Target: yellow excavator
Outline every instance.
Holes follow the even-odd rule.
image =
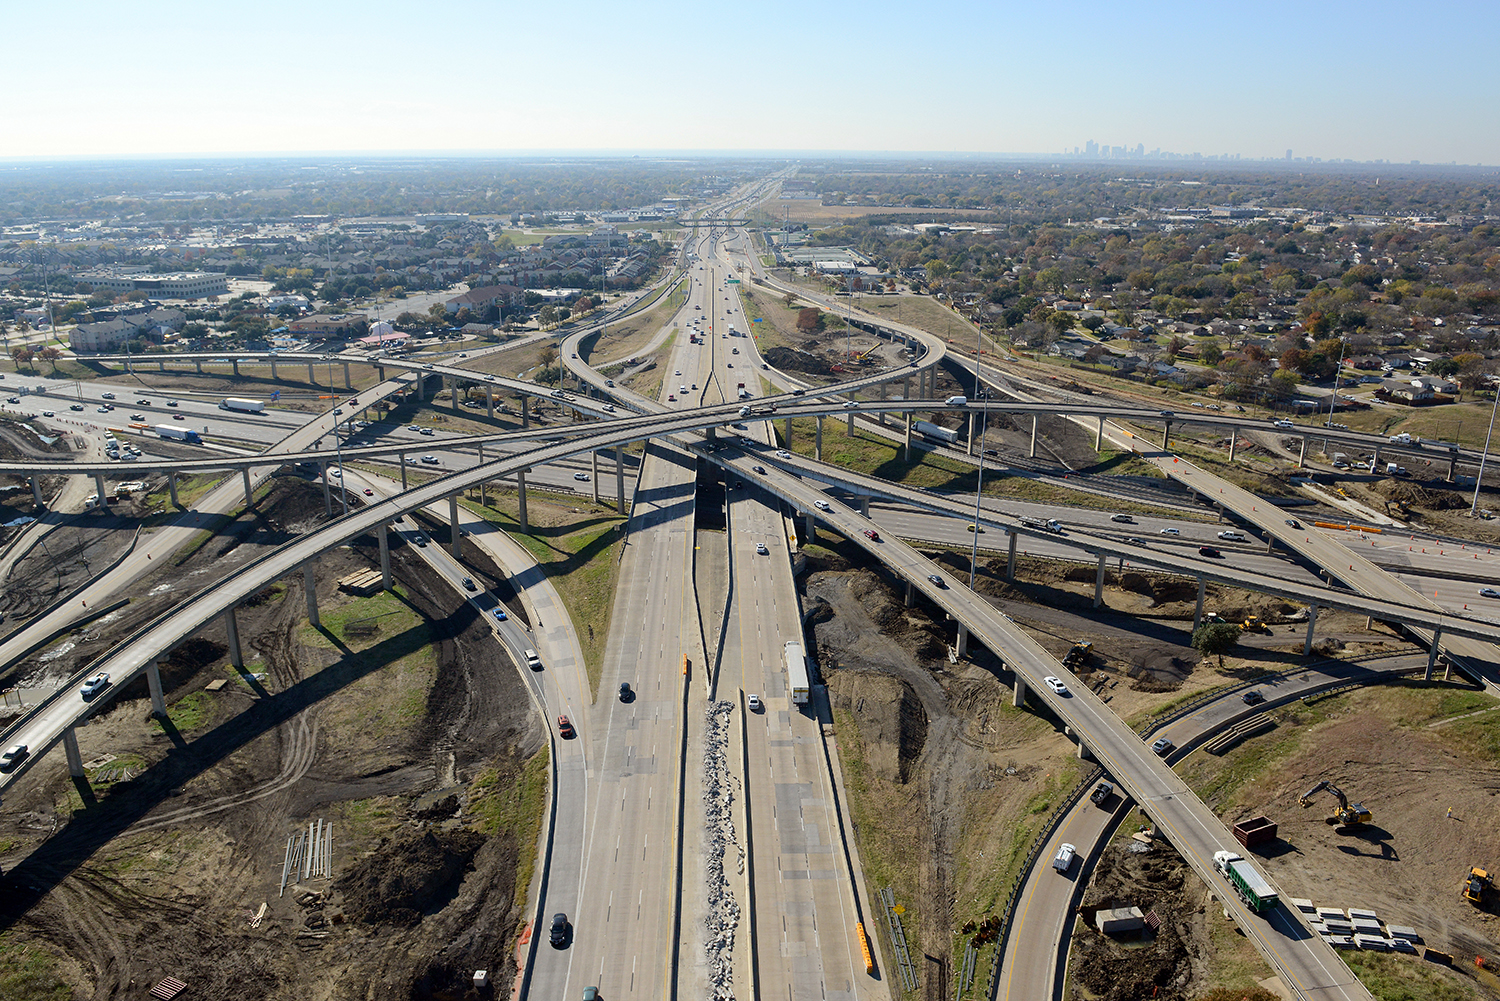
[[[1477,867],[1471,867],[1471,871],[1464,881],[1463,888],[1463,897],[1474,904],[1482,905],[1485,891],[1492,885],[1491,875],[1486,871]]]
[[[1300,796],[1299,803],[1304,808],[1313,806],[1311,797],[1324,789],[1337,799],[1339,806],[1336,812],[1326,818],[1326,823],[1350,828],[1371,822],[1372,814],[1359,803],[1350,803],[1344,793],[1327,779],[1323,779]]]

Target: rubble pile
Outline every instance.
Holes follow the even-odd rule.
[[[733,849],[737,873],[743,874],[745,869],[745,850],[737,841],[732,812],[733,791],[728,759],[728,735],[734,704],[730,702],[713,702],[706,710],[703,794],[705,816],[706,870],[708,910],[706,953],[709,964],[709,980],[712,1001],[733,1001],[733,954],[735,933],[742,911],[732,892],[725,870],[726,856]]]

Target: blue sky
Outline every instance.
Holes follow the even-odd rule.
[[[4,17],[13,52],[0,110],[0,158],[318,151],[513,150],[878,150],[1054,153],[1097,142],[1187,152],[1340,158],[1500,164],[1500,104],[1488,47],[1500,36],[1500,4],[1439,0],[1423,4],[1324,0],[1245,3],[1123,2],[820,2],[537,2],[442,0],[420,3],[267,0],[239,5],[152,0],[43,4],[12,2]]]

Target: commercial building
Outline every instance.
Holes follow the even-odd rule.
[[[138,291],[145,292],[150,298],[195,299],[228,294],[227,278],[223,273],[201,272],[187,272],[164,274],[126,273],[116,270],[80,273],[76,279],[93,287],[95,291],[121,295]]]
[[[368,329],[367,314],[315,314],[297,319],[288,324],[288,331],[307,340],[324,340],[352,335],[363,335]]]

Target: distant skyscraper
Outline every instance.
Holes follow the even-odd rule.
[[[1290,162],[1293,158],[1293,149],[1287,148],[1285,155],[1285,160]]]
[[[1097,157],[1099,153],[1099,148],[1097,142],[1093,140],[1088,140],[1085,145],[1085,155],[1089,157]]]

